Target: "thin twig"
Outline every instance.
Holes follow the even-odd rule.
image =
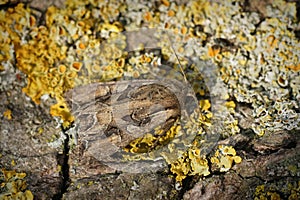
[[[186,83],[188,82],[186,77],[182,66],[178,56],[176,53],[176,52],[173,46],[169,35],[167,33],[169,41],[169,42],[172,49],[175,55],[177,60],[178,60],[180,70],[183,76]]]

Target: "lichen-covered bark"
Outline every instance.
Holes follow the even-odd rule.
[[[221,143],[227,143],[236,144],[235,148],[243,155],[243,162],[233,167],[232,171],[226,174],[217,174],[199,181],[188,191],[184,195],[184,199],[238,199],[271,198],[272,195],[280,198],[277,199],[295,199],[299,198],[299,177],[300,173],[299,164],[300,154],[299,131],[292,131],[288,132],[283,132],[275,134],[272,138],[272,146],[266,135],[259,139],[251,139],[245,135],[238,135],[233,137],[226,141],[221,141]],[[257,149],[264,149],[265,151],[261,153]],[[282,140],[283,136],[291,139]],[[273,149],[276,143],[277,148]],[[265,152],[268,148],[269,152]]]
[[[300,1],[267,0],[216,1],[167,1],[109,1],[101,5],[94,2],[68,0],[64,6],[64,0],[38,1],[25,1],[5,0],[0,3],[1,38],[0,51],[0,122],[0,197],[15,197],[19,195],[30,198],[41,199],[286,199],[300,199],[299,107],[300,89],[299,37]],[[83,84],[98,76],[94,74],[100,70],[96,59],[103,58],[104,62],[113,60],[112,65],[103,67],[103,81],[120,78],[125,72],[131,76],[140,76],[140,72],[130,65],[141,67],[139,59],[131,60],[131,65],[125,62],[126,58],[115,58],[121,48],[130,52],[139,48],[155,48],[154,42],[161,43],[163,58],[173,63],[181,59],[185,71],[192,81],[199,81],[194,69],[198,67],[209,71],[211,66],[187,66],[189,57],[212,61],[217,67],[218,83],[222,83],[225,87],[215,87],[210,93],[218,94],[227,109],[221,122],[222,126],[218,135],[218,141],[213,144],[201,139],[202,145],[216,151],[209,154],[215,159],[199,157],[201,148],[191,149],[177,164],[153,173],[125,173],[109,168],[93,157],[81,157],[78,148],[72,148],[73,135],[66,135],[66,130],[74,118],[65,110],[65,102],[61,99],[64,92],[74,86],[74,79],[79,74]],[[174,33],[174,38],[154,39],[155,29],[139,31],[140,35],[128,34],[115,40],[121,45],[110,47],[108,40],[118,32],[135,30],[144,27],[166,28]],[[193,85],[198,97],[203,98],[207,95],[201,84],[197,83]],[[206,114],[215,106],[205,99],[208,103],[203,106]],[[220,152],[227,150],[235,153],[221,155]],[[205,169],[205,177],[200,176],[202,167]],[[182,185],[176,183],[176,176],[182,181]],[[202,161],[203,165],[197,165],[197,161]],[[223,159],[227,164],[218,163]],[[129,45],[124,47],[124,39]],[[171,42],[173,47],[165,47]]]
[[[35,197],[39,199],[48,199],[53,198],[56,194],[60,193],[62,181],[60,163],[58,159],[59,155],[62,151],[62,147],[55,148],[48,145],[47,143],[59,136],[60,129],[56,128],[56,123],[51,119],[50,115],[45,114],[47,109],[46,105],[37,106],[24,95],[21,90],[24,83],[24,76],[20,75],[16,69],[12,69],[13,71],[1,75],[0,100],[1,98],[0,110],[0,114],[10,109],[11,113],[11,118],[1,117],[0,134],[0,168],[7,170],[15,170],[21,173],[26,173],[26,177],[24,179],[27,183],[27,189],[31,190]]]

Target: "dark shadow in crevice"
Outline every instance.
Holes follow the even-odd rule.
[[[66,193],[68,188],[70,184],[69,170],[69,166],[68,162],[69,158],[69,149],[70,151],[69,142],[69,137],[66,133],[66,138],[64,142],[64,147],[63,152],[62,154],[58,154],[57,157],[58,165],[61,166],[61,170],[60,174],[61,180],[60,190],[58,194],[54,195],[52,199],[54,200],[58,200],[62,199],[64,193]]]

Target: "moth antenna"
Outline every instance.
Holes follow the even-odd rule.
[[[178,60],[179,66],[179,68],[181,72],[186,83],[188,82],[182,66],[178,56],[173,46],[169,35],[167,33],[169,41],[169,42],[173,52],[174,52],[175,55],[177,60]]]

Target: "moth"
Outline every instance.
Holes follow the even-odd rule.
[[[197,99],[191,86],[186,81],[185,75],[183,81],[162,77],[151,79],[140,79],[93,83],[88,85],[78,87],[66,93],[66,98],[72,113],[75,117],[75,122],[78,135],[78,144],[71,155],[73,164],[72,165],[82,166],[87,165],[91,168],[99,168],[98,160],[102,163],[115,163],[114,166],[118,165],[118,170],[121,161],[125,155],[132,155],[148,153],[161,148],[174,138],[174,134],[170,134],[170,130],[173,130],[180,125],[180,121],[187,119],[192,112],[197,107],[198,103]],[[82,167],[80,169],[86,171],[86,168]],[[174,69],[169,67],[172,71]]]
[[[144,153],[153,150],[156,146],[165,143],[162,139],[165,134],[179,118],[190,115],[184,107],[190,106],[194,106],[195,97],[191,89],[177,80],[138,80],[98,83],[94,83],[89,85],[76,88],[66,94],[66,98],[78,125],[78,130],[79,138],[88,142],[109,143],[115,150],[120,148],[135,153]],[[130,143],[138,138],[142,138],[145,133],[153,133],[156,140],[152,146],[150,146],[144,143],[138,144],[137,148],[133,150],[134,146]],[[160,131],[154,131],[158,126]],[[159,135],[154,133],[160,132]]]

